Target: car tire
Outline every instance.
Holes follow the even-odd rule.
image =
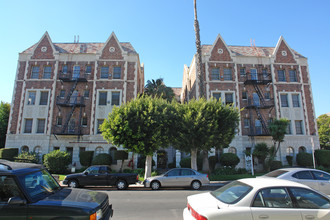
[[[118,190],[123,190],[127,188],[127,184],[125,180],[118,180],[116,184]]]
[[[151,182],[150,186],[152,190],[158,190],[160,187],[160,182],[158,181],[155,181]]]
[[[201,184],[200,181],[196,180],[191,183],[191,188],[195,190],[197,190],[201,188]]]
[[[79,186],[79,184],[77,180],[69,180],[68,183],[68,187],[74,188],[78,188]]]

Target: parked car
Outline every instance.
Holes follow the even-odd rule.
[[[80,189],[62,188],[47,170],[41,165],[29,163],[18,163],[0,159],[0,220],[6,220],[13,219],[17,220],[36,219],[62,219],[83,220],[98,219],[107,220],[112,217],[113,213],[112,205],[109,203],[109,199],[106,193]]]
[[[246,220],[256,220],[260,219],[279,220],[301,220],[305,219],[326,220],[330,220],[330,199],[325,195],[312,189],[306,185],[286,180],[267,178],[250,178],[234,181],[214,191],[190,196],[187,197],[187,206],[183,212],[183,216],[184,220],[213,220],[217,219]]]
[[[175,168],[170,170],[164,174],[159,176],[150,177],[146,179],[143,183],[144,183],[144,187],[150,187],[154,190],[156,190],[160,188],[161,187],[190,187],[193,189],[197,190],[201,188],[201,187],[209,184],[210,182],[207,174],[202,174],[198,172],[195,170],[188,168]]]
[[[319,170],[315,169],[303,168],[283,168],[281,169],[275,170],[266,174],[261,177],[274,177],[276,178],[289,180],[301,183],[309,186],[314,189],[322,192],[328,195],[330,195],[330,174],[326,172]]]
[[[138,182],[138,174],[132,173],[112,173],[110,166],[104,165],[96,165],[87,168],[84,172],[80,173],[73,174],[67,175],[63,181],[63,184],[73,188],[88,186],[88,185],[95,186],[116,186],[120,190],[126,189],[130,184],[134,184]]]

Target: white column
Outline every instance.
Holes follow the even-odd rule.
[[[176,150],[176,167],[180,167],[181,156],[181,152],[178,150]]]
[[[153,169],[156,169],[157,167],[157,152],[153,154],[153,159],[155,162],[155,166],[153,166]]]

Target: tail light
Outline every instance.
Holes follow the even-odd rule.
[[[136,178],[137,182],[139,179],[139,175],[137,175]]]
[[[208,173],[206,177],[209,178],[209,177]]]
[[[197,220],[207,220],[207,218],[201,215],[192,208],[189,203],[187,203],[187,207],[191,215]]]

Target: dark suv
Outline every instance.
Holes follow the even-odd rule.
[[[63,188],[56,181],[42,165],[27,163],[18,163],[0,159],[0,220],[14,219],[16,220],[25,219],[41,220],[48,219],[93,220],[101,220],[110,219],[113,214],[112,205],[109,204],[108,194],[99,192],[81,189]]]

